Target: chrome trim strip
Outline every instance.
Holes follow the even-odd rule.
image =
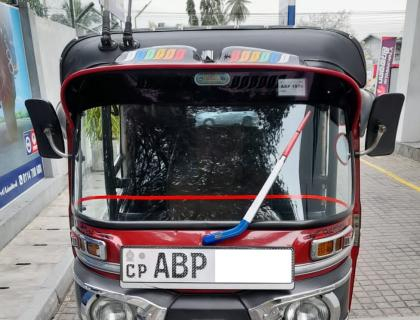
[[[128,289],[173,289],[171,290],[180,289],[203,290],[278,290],[293,290],[295,286],[294,283],[288,284],[281,284],[259,283],[240,283],[242,284],[234,283],[157,283],[129,283],[120,281],[121,288]]]
[[[328,268],[336,265],[345,259],[349,256],[353,247],[353,239],[350,246],[345,248],[335,255],[329,258],[315,262],[305,264],[295,265],[295,276],[303,275],[324,270]],[[78,257],[82,263],[92,268],[97,269],[101,271],[120,275],[120,263],[113,263],[99,260],[88,256],[82,251],[75,249]]]
[[[312,260],[320,260],[334,255],[343,250],[344,249],[336,250],[336,240],[352,232],[353,230],[352,226],[347,226],[345,229],[338,233],[328,237],[314,240],[312,241],[311,250],[311,256]],[[319,244],[321,244],[330,241],[334,241],[334,243],[333,252],[328,255],[326,255],[322,257],[318,257],[317,253]]]
[[[330,320],[338,320],[340,319],[341,311],[341,306],[340,302],[334,292],[330,292],[322,296],[322,300],[326,303],[329,309],[330,313]]]
[[[151,306],[162,313],[162,318],[164,318],[167,310],[167,308],[158,305],[142,297],[138,296],[134,296],[120,293],[86,283],[84,282],[74,273],[74,279],[77,284],[84,289],[93,293],[101,296],[106,297],[127,303],[147,310]]]
[[[74,231],[84,243],[84,245],[86,249],[86,251],[82,251],[84,255],[86,255],[93,258],[100,259],[105,261],[107,257],[106,247],[106,243],[104,241],[93,238],[81,233],[78,231]],[[87,251],[87,243],[93,243],[98,245],[100,250],[99,257],[96,256],[91,254]]]
[[[295,267],[295,275],[303,275],[324,270],[335,265],[339,263],[345,259],[349,256],[353,247],[353,239],[349,247],[347,247],[340,251],[335,255],[325,259],[310,263],[297,265]]]
[[[101,271],[119,275],[120,273],[120,264],[103,261],[91,257],[87,255],[82,251],[78,249],[75,248],[76,254],[80,261],[84,264],[94,269],[100,270]]]
[[[361,218],[360,214],[356,214],[358,215],[353,215],[353,227],[354,233],[353,238],[354,236],[354,245],[358,247],[359,245],[360,247],[360,238],[361,226],[360,222]]]
[[[274,306],[279,306],[288,303],[316,296],[325,294],[331,292],[345,284],[349,279],[352,273],[352,267],[348,272],[343,278],[332,284],[324,287],[309,291],[297,294],[292,294],[287,296],[275,298],[267,301],[256,307],[249,309],[249,314],[252,320],[260,320],[264,319],[264,314],[268,314]]]

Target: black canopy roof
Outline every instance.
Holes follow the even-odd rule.
[[[338,31],[307,28],[254,28],[228,29],[230,28],[216,29],[196,29],[147,31],[135,31],[134,36],[135,40],[139,41],[142,48],[146,47],[170,45],[186,45],[196,48],[200,54],[202,50],[213,50],[215,60],[219,57],[223,48],[231,46],[239,46],[259,48],[297,55],[308,65],[342,71],[354,79],[360,87],[364,87],[366,83],[366,69],[363,51],[358,41],[349,35]],[[74,40],[63,50],[61,64],[61,81],[71,74],[80,70],[102,65],[108,65],[113,64],[116,58],[123,52],[119,48],[112,51],[101,51],[98,46],[100,42],[100,35],[93,35]],[[115,33],[111,36],[118,43],[122,41],[122,33]]]

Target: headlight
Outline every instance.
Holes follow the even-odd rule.
[[[326,304],[319,298],[314,297],[291,303],[286,309],[284,319],[287,320],[326,320],[330,319],[330,315],[329,310]]]
[[[305,298],[303,296],[300,300],[290,301],[281,301],[281,299],[275,299],[268,301],[265,303],[249,310],[251,320],[340,320],[341,308],[340,302],[337,297],[333,292],[330,292],[324,295]]]
[[[131,307],[126,303],[121,301],[105,298],[100,298],[96,300],[91,310],[91,319],[94,320],[134,320],[134,313]]]

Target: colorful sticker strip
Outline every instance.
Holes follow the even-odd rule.
[[[251,63],[274,64],[299,64],[299,57],[297,56],[285,53],[261,49],[242,47],[228,47],[223,50],[222,54],[222,58],[223,62],[228,63]]]
[[[179,46],[175,46],[171,47],[153,47],[141,49],[133,51],[125,52],[119,57],[117,58],[116,63],[125,64],[150,63],[157,62],[167,63],[188,62],[197,62],[196,54],[195,49],[191,47]]]

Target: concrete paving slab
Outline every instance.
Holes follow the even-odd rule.
[[[68,216],[65,217],[61,216],[40,216],[28,225],[26,229],[33,230],[68,230],[69,226],[69,220]],[[61,212],[57,212],[58,215]]]
[[[47,217],[51,216],[58,217],[67,217],[68,219],[68,206],[61,206],[57,207],[50,207],[46,208],[44,212],[43,211],[43,216]]]
[[[41,264],[21,265],[17,266],[12,264],[0,264],[0,274],[4,274],[8,277],[0,277],[0,287],[4,287],[23,288],[23,289],[28,288],[28,283],[31,286],[35,286],[34,289],[43,284],[45,278],[47,278],[51,270],[54,268],[55,264],[45,264]],[[39,275],[36,277],[32,276],[35,274]]]
[[[351,319],[376,318],[386,317],[390,318],[409,317],[420,320],[420,307],[416,306],[420,299],[420,192],[398,181],[399,178],[420,187],[420,163],[404,157],[393,155],[394,156],[373,158],[366,157],[362,163],[362,183],[361,187],[362,207],[362,221],[361,244],[352,309]],[[385,170],[385,173],[367,164],[367,162]]]
[[[0,250],[34,219],[39,213],[55,199],[65,187],[67,183],[67,176],[60,176],[62,177],[44,179],[39,182],[5,207],[0,210]],[[63,205],[62,199],[58,201],[62,201],[56,205]],[[67,195],[62,193],[61,197],[65,197]]]
[[[62,217],[62,211],[67,209],[68,203],[67,190],[59,196],[47,210],[43,210],[38,217],[21,232],[5,247],[0,252],[0,319],[46,320],[51,319],[64,299],[72,280],[72,268],[73,258],[69,238],[69,232],[68,217]]]
[[[50,245],[46,247],[36,246],[16,246],[12,244],[5,247],[0,253],[0,265],[11,265],[31,263],[32,264],[41,264],[45,263],[56,264],[60,262],[62,258],[65,251],[65,248],[69,248],[71,244],[67,244],[55,245]]]
[[[33,297],[24,298],[20,297],[19,301],[23,305],[15,303],[15,299],[9,297],[3,298],[0,293],[0,319],[3,320],[8,319],[6,320],[16,319],[16,315],[22,312],[23,306],[25,306],[31,303]]]
[[[26,229],[20,232],[20,236],[15,239],[14,240],[13,244],[17,246],[23,246],[21,245],[30,246],[36,246],[45,244],[52,245],[63,245],[61,244],[69,245],[70,238],[69,237],[69,230],[48,230],[47,232],[44,230],[34,230]]]

